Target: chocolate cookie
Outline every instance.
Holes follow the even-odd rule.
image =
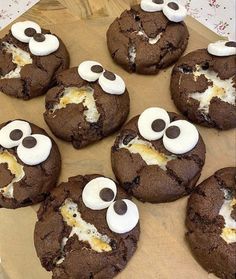
[[[80,148],[105,137],[117,130],[125,121],[129,112],[129,95],[122,78],[115,74],[104,69],[100,63],[93,61],[84,61],[79,66],[67,70],[57,76],[57,86],[49,90],[46,95],[46,111],[44,115],[45,120],[53,133],[58,137],[66,141],[72,142],[74,148]]]
[[[69,178],[68,182],[62,183],[50,193],[51,194],[41,206],[38,213],[38,221],[35,227],[34,240],[37,253],[43,267],[47,270],[53,272],[52,279],[71,279],[112,278],[124,268],[136,250],[140,232],[139,225],[139,215],[137,207],[129,198],[125,192],[117,186],[113,180],[99,175],[90,175],[80,176]]]
[[[44,130],[35,125],[24,120],[14,120],[0,125],[0,207],[11,208],[16,208],[34,204],[43,200],[51,189],[56,183],[60,172],[61,164],[61,157],[56,143],[48,135]]]
[[[207,49],[202,49],[194,51],[181,58],[175,66],[172,73],[171,82],[171,92],[173,101],[179,110],[192,121],[201,125],[226,130],[224,129],[236,128],[236,54],[236,43],[231,45],[224,41],[210,44]]]
[[[26,100],[31,99],[40,95],[45,94],[48,89],[55,83],[55,76],[63,70],[68,68],[69,64],[69,55],[65,46],[59,38],[51,34],[50,31],[43,29],[36,23],[31,21],[26,21],[13,24],[10,31],[4,38],[0,39],[0,91],[10,96]]]
[[[188,202],[186,223],[188,230],[186,237],[189,244],[194,255],[198,261],[208,272],[212,272],[222,279],[235,279],[236,271],[236,168],[228,167],[218,171],[199,185],[190,197]]]
[[[193,189],[201,173],[205,160],[205,145],[195,126],[178,115],[174,113],[167,112],[163,109],[154,107],[145,110],[142,114],[131,119],[120,132],[112,148],[111,155],[112,167],[115,175],[123,188],[140,200],[155,203],[167,202],[175,200],[190,193]]]
[[[175,62],[182,54],[187,47],[189,35],[187,28],[183,20],[186,15],[186,11],[184,7],[174,2],[166,4],[162,1],[142,0],[140,5],[133,6],[130,10],[125,10],[110,26],[107,32],[107,43],[109,51],[113,59],[124,68],[127,72],[136,72],[142,74],[156,74],[159,70],[167,67]]]

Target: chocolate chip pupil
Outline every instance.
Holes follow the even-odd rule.
[[[17,129],[16,129],[12,131],[11,131],[10,135],[9,135],[11,140],[16,141],[20,139],[21,139],[22,135],[23,137],[23,132],[21,130]]]
[[[29,137],[24,138],[22,142],[22,143],[24,147],[29,149],[34,147],[35,145],[36,147],[37,142],[35,138],[31,136],[27,136]]]
[[[104,201],[108,202],[113,200],[114,196],[114,192],[109,188],[104,188],[100,191],[100,195],[99,193],[101,199]]]
[[[178,4],[174,2],[170,2],[166,5],[168,5],[168,7],[174,10],[178,10],[179,8]]]
[[[31,37],[32,37],[36,34],[36,30],[33,28],[26,28],[24,32],[26,36]]]
[[[173,139],[177,138],[180,134],[180,128],[176,126],[170,126],[166,131],[166,136],[171,139]]]
[[[39,33],[35,33],[33,37],[35,41],[40,42],[41,42],[45,41],[45,37],[44,34]]]
[[[113,73],[109,71],[105,71],[104,73],[104,77],[109,80],[114,81],[116,78],[115,74],[113,74]]]
[[[124,215],[127,211],[127,205],[123,200],[119,200],[115,202],[114,205],[114,211],[119,215]]]
[[[165,2],[162,0],[152,0],[153,3],[158,4],[163,4]]]
[[[157,119],[153,121],[151,126],[153,131],[158,132],[163,131],[166,126],[166,124],[164,120],[161,119]]]
[[[234,41],[228,41],[230,42],[226,42],[225,45],[225,46],[232,47],[236,47],[236,42]]]
[[[94,65],[91,67],[91,71],[95,73],[102,73],[103,71],[103,67],[99,65]]]

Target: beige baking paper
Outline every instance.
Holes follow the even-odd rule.
[[[145,278],[152,279],[194,279],[217,278],[213,275],[208,275],[195,260],[191,254],[184,238],[185,230],[184,222],[187,197],[175,202],[155,205],[138,203],[141,217],[141,235],[137,251],[127,267],[117,278],[141,279]],[[177,111],[170,97],[169,87],[171,67],[156,76],[144,76],[133,74],[129,74],[113,63],[106,46],[106,31],[113,18],[108,18],[85,21],[79,21],[72,24],[64,24],[53,26],[46,26],[61,37],[68,48],[71,58],[71,66],[75,66],[84,60],[98,60],[108,69],[122,76],[125,81],[131,97],[131,110],[129,118],[141,112],[149,106],[160,106],[169,111]],[[0,209],[0,256],[1,260],[0,279],[51,279],[51,274],[42,268],[34,250],[33,237],[34,226],[36,219],[37,206],[14,210]],[[60,181],[66,181],[68,177],[79,174],[98,173],[113,177],[110,162],[110,151],[115,135],[114,135],[81,150],[76,150],[69,144],[56,139],[62,155],[62,170]],[[235,165],[235,131],[220,131],[198,127],[207,147],[206,162],[200,180],[201,181],[218,169],[223,167]],[[44,105],[44,97],[40,97],[30,101],[22,101],[0,94],[0,122],[16,118],[24,118],[44,128],[51,134],[43,119]],[[218,37],[191,19],[187,19],[188,26],[191,36],[187,52],[199,48],[206,47],[209,41],[215,41]]]

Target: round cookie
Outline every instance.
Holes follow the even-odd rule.
[[[63,70],[69,68],[69,55],[63,42],[56,36],[51,34],[49,30],[42,29],[37,23],[30,21],[24,21],[13,24],[9,33],[0,40],[0,91],[10,96],[27,100],[44,94],[55,82],[55,76]]]
[[[194,125],[188,122],[175,113],[166,112],[164,109],[154,107],[146,109],[140,116],[135,116],[124,126],[116,139],[111,151],[112,169],[117,179],[125,190],[140,200],[153,203],[169,202],[180,198],[190,193],[193,189],[201,173],[205,160],[205,145],[200,135]]]
[[[209,272],[213,273],[221,278],[228,279],[235,279],[236,267],[235,263],[236,257],[236,167],[229,167],[217,171],[216,173],[202,182],[191,195],[188,202],[186,224],[188,230],[186,237],[193,254],[201,265]]]
[[[119,76],[104,69],[100,63],[93,61],[84,61],[77,67],[70,68],[57,76],[57,86],[49,90],[46,95],[46,100],[44,118],[53,133],[58,137],[66,141],[72,142],[72,145],[76,148],[80,148],[99,140],[107,136],[117,130],[125,121],[128,115],[130,103],[128,91],[126,89],[123,79]]]
[[[172,71],[171,84],[171,93],[174,103],[181,112],[192,121],[201,125],[225,130],[236,127],[236,53],[236,47],[231,46],[218,46],[219,42],[209,44],[208,49],[200,49],[192,52],[181,58],[177,63]],[[227,55],[229,56],[222,56],[222,54]]]
[[[167,67],[175,62],[182,54],[187,47],[189,35],[188,30],[184,22],[182,21],[186,15],[185,9],[179,4],[176,5],[180,8],[176,10],[167,6],[171,3],[163,4],[154,3],[155,1],[145,0],[147,1],[141,1],[141,6],[139,5],[134,6],[129,10],[125,10],[110,26],[107,32],[107,45],[112,58],[128,72],[136,72],[142,74],[156,74],[159,70]],[[150,3],[145,2],[152,2],[152,9],[150,12]],[[175,19],[179,22],[174,22]]]
[[[90,175],[80,176],[70,177],[67,183],[62,183],[51,192],[51,194],[41,206],[38,213],[38,220],[35,227],[34,240],[37,254],[40,259],[42,266],[47,270],[53,273],[52,279],[101,278],[111,279],[119,272],[124,269],[126,265],[136,250],[140,232],[139,223],[139,214],[136,206],[122,189],[118,187],[114,181],[100,175]]]
[[[17,208],[37,203],[45,199],[49,192],[55,185],[59,176],[61,165],[61,157],[57,145],[44,130],[33,124],[24,120],[14,120],[1,124],[0,125],[0,207],[11,208]]]

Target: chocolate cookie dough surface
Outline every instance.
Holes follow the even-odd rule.
[[[51,194],[41,206],[38,213],[38,220],[35,227],[34,240],[37,254],[43,267],[47,270],[53,272],[52,279],[71,279],[112,278],[124,268],[136,250],[140,232],[139,223],[139,213],[136,205],[131,201],[126,193],[112,180],[106,177],[99,175],[90,175],[80,176],[70,177],[67,183],[62,183],[51,192]]]
[[[192,121],[201,125],[224,130],[236,127],[236,43],[223,41],[210,44],[207,49],[200,49],[192,52],[181,58],[175,66],[172,73],[171,82],[171,92],[174,103],[181,112]]]
[[[48,135],[44,130],[33,124],[24,120],[15,120],[0,124],[0,207],[11,208],[15,208],[22,207],[40,202],[47,196],[49,191],[55,186],[60,172],[61,164],[61,157],[56,143]]]
[[[10,96],[27,100],[45,94],[48,89],[55,83],[55,76],[63,70],[68,68],[69,64],[69,55],[65,46],[61,40],[56,36],[50,33],[50,31],[43,29],[36,23],[31,21],[25,21],[13,24],[9,33],[0,40],[0,92],[4,93]]]
[[[70,141],[75,148],[80,148],[99,140],[107,136],[117,130],[125,121],[128,115],[130,102],[129,95],[124,82],[121,77],[104,69],[100,63],[93,61],[84,61],[79,66],[67,70],[57,76],[57,86],[49,90],[46,95],[46,111],[44,115],[45,120],[53,133],[58,137],[66,141]]]
[[[186,235],[187,240],[191,248],[193,254],[201,265],[209,272],[214,274],[223,279],[235,279],[236,271],[236,188],[236,168],[232,167],[228,167],[217,171],[217,172],[198,185],[196,189],[190,197],[188,202],[186,223],[188,231]]]
[[[177,114],[168,112],[161,108],[154,107],[146,109],[140,116],[134,117],[125,125],[116,139],[111,151],[111,158],[113,171],[117,179],[125,190],[140,200],[153,203],[170,202],[188,194],[192,191],[200,175],[205,159],[205,146],[203,141],[195,126]]]
[[[128,72],[136,72],[142,74],[155,74],[159,72],[159,70],[167,67],[177,61],[187,47],[189,35],[187,28],[183,20],[186,15],[186,11],[184,7],[176,3],[172,5],[169,3],[164,5],[164,1],[150,1],[146,0],[141,2],[141,6],[139,5],[134,6],[129,10],[124,11],[119,18],[116,18],[107,31],[107,45],[112,58]],[[160,4],[154,2],[156,2],[163,2]]]

